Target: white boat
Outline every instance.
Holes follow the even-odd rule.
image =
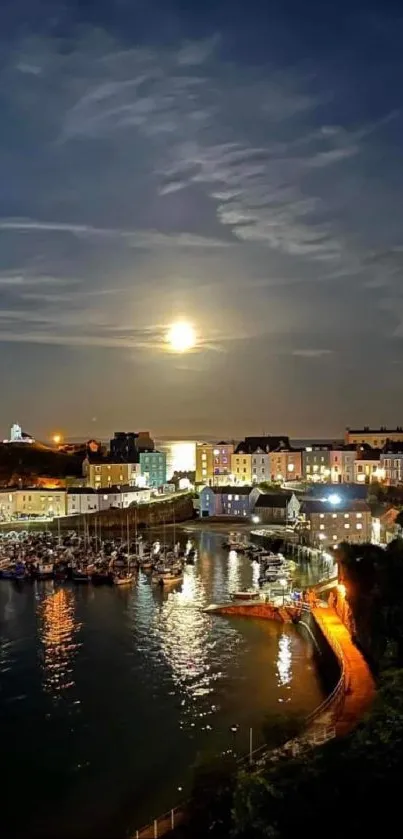
[[[235,600],[256,600],[260,598],[260,592],[254,589],[249,591],[238,591],[232,594],[232,598]]]

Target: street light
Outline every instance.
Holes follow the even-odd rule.
[[[252,521],[255,525],[256,524],[260,523],[260,519],[259,516],[255,515],[252,517]]]

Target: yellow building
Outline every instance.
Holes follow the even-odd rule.
[[[27,488],[29,489],[13,490],[13,511],[14,515],[31,515],[56,517],[66,515],[66,490],[62,490],[39,488]]]
[[[136,485],[136,480],[140,475],[140,464],[98,462],[92,463],[85,460],[84,471],[87,485],[95,489],[120,485],[120,484],[129,485]]]
[[[233,454],[231,458],[231,473],[236,483],[243,483],[249,485],[252,483],[252,454],[242,453]]]
[[[403,427],[398,427],[394,429],[389,429],[385,427],[381,427],[377,429],[370,429],[370,427],[365,427],[361,429],[353,429],[347,428],[345,434],[345,443],[360,445],[366,444],[372,448],[381,448],[385,445],[387,441],[394,442],[403,442]]]
[[[196,443],[196,483],[208,485],[213,483],[214,471],[214,450],[215,446],[213,444],[205,443]]]

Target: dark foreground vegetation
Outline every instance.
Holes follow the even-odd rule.
[[[372,545],[357,546],[341,545],[339,551],[340,570],[346,589],[346,601],[343,608],[345,618],[376,673],[379,689],[371,712],[349,736],[306,751],[296,759],[282,758],[269,765],[260,773],[237,771],[234,764],[219,762],[198,771],[195,781],[192,824],[177,835],[201,839],[207,837],[242,839],[284,839],[296,837],[340,837],[344,839],[376,836],[383,832],[399,829],[401,822],[401,779],[403,775],[403,542],[396,540],[385,551]]]

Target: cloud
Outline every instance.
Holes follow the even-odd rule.
[[[229,247],[229,241],[188,233],[165,234],[154,230],[141,230],[131,231],[123,229],[101,228],[90,225],[42,221],[26,219],[0,219],[0,230],[7,231],[62,233],[70,234],[74,236],[89,239],[96,239],[123,240],[129,247],[142,249],[175,247],[184,248],[212,248]]]
[[[294,356],[306,358],[318,358],[329,355],[333,353],[333,351],[329,349],[297,349],[292,351],[292,355]]]

